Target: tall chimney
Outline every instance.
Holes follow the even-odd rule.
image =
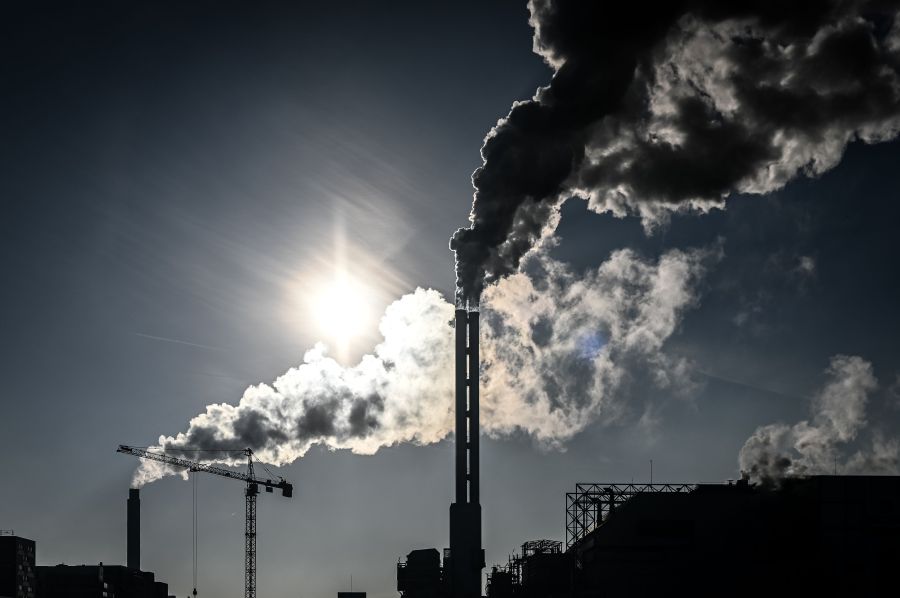
[[[450,563],[445,562],[445,570],[449,569],[450,593],[453,598],[477,598],[481,596],[481,572],[484,567],[484,552],[481,546],[481,508],[479,500],[479,357],[478,344],[479,332],[477,311],[468,312],[464,309],[457,309],[455,320],[455,366],[456,370],[455,419],[456,428],[455,441],[455,501],[450,508]]]
[[[130,488],[127,503],[127,567],[136,570],[140,570],[140,491],[136,488]]]

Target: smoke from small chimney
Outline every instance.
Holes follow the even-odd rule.
[[[759,427],[746,441],[739,454],[739,466],[753,481],[777,485],[781,478],[788,476],[819,475],[833,473],[872,474],[896,473],[900,464],[900,443],[886,435],[881,427],[867,419],[867,408],[872,396],[879,388],[872,363],[859,356],[834,355],[825,371],[827,382],[812,396],[809,418],[791,425],[779,422]]]

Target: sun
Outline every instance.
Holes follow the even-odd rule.
[[[345,274],[339,274],[331,281],[323,285],[315,295],[312,307],[312,316],[321,334],[338,344],[338,349],[346,349],[346,345],[354,339],[367,333],[366,327],[370,322],[370,293],[364,285]]]

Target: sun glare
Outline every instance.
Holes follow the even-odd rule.
[[[319,332],[340,345],[345,345],[357,337],[366,334],[365,326],[370,322],[370,308],[369,293],[364,286],[346,276],[339,276],[321,289],[315,297],[313,308],[313,316],[319,328]]]

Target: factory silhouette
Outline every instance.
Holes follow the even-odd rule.
[[[697,596],[753,596],[771,594],[875,596],[897,585],[893,578],[895,563],[900,562],[900,476],[812,476],[752,485],[745,479],[718,484],[647,484],[579,483],[565,495],[565,542],[543,539],[525,541],[507,563],[490,567],[484,588],[488,598],[610,598],[620,596],[688,595]],[[455,320],[455,423],[455,501],[450,508],[450,547],[442,553],[435,548],[415,549],[397,564],[397,588],[403,598],[477,598],[482,596],[482,577],[485,560],[481,540],[481,507],[479,501],[478,311],[457,310]]]
[[[597,598],[624,596],[756,596],[762,594],[816,596],[878,596],[896,592],[895,568],[900,559],[900,476],[807,476],[753,483],[745,478],[718,484],[577,483],[565,496],[565,540],[526,539],[508,561],[487,568],[481,533],[479,454],[479,312],[457,308],[455,315],[455,496],[449,510],[450,547],[440,551],[436,548],[415,548],[396,564],[396,589],[403,598]],[[126,502],[127,542],[126,565],[36,565],[36,542],[7,531],[0,531],[0,598],[170,598],[168,585],[140,567],[140,490],[131,488]],[[260,487],[291,497],[292,487],[287,481],[255,478],[251,451],[247,450],[248,474],[121,445],[119,452],[245,481],[247,510],[245,598],[256,597],[255,522],[256,497]],[[338,592],[339,598],[365,598],[366,592]]]

